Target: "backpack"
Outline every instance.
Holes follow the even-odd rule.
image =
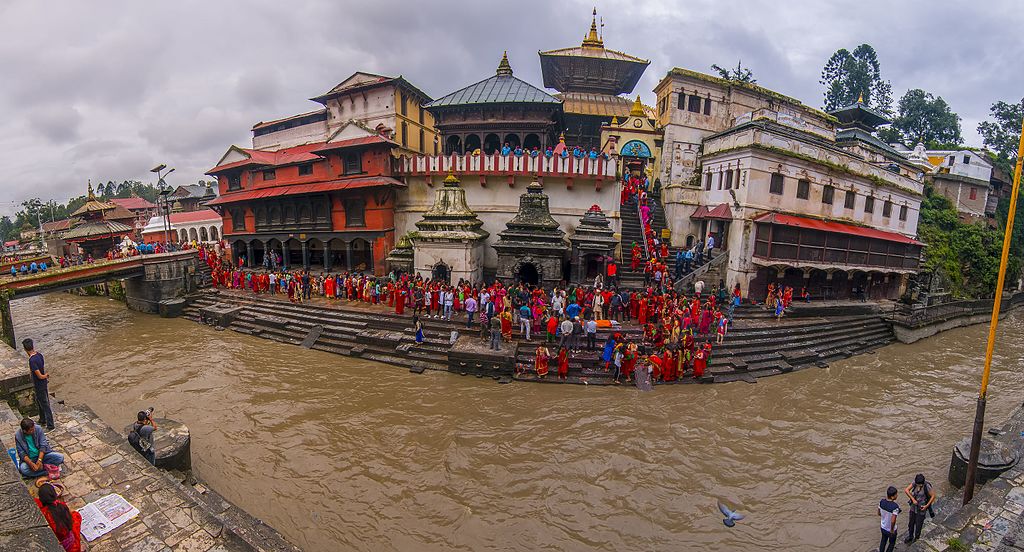
[[[152,447],[152,443],[141,435],[138,430],[142,427],[136,422],[133,425],[128,435],[128,443],[134,447],[144,451],[149,451]]]

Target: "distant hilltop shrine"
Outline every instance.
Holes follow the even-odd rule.
[[[633,181],[646,189],[650,231],[671,253],[714,239],[716,251],[727,255],[701,277],[714,283],[738,284],[753,298],[763,297],[769,283],[807,287],[812,294],[842,299],[864,290],[871,298],[898,298],[919,266],[922,245],[916,238],[924,176],[935,168],[924,154],[896,150],[876,137],[875,130],[890,121],[860,101],[828,114],[763,87],[680,68],[671,69],[656,86],[654,106],[644,105],[634,90],[650,61],[607,48],[597,29],[596,10],[581,45],[539,52],[543,81],[540,87],[515,76],[513,60],[497,51],[495,72],[435,100],[405,78],[358,72],[311,100],[321,105],[314,111],[253,125],[251,147],[231,146],[208,173],[219,181],[219,196],[205,204],[223,216],[223,235],[236,257],[257,268],[270,250],[280,254],[286,266],[317,271],[385,274],[393,270],[415,271],[425,278],[522,281],[544,285],[591,280],[613,259],[628,266],[633,243],[646,243],[636,199],[623,200],[622,188]],[[594,244],[587,243],[598,223],[609,232]],[[625,285],[642,277],[626,269],[621,272]]]

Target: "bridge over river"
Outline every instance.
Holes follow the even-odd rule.
[[[102,261],[63,268],[52,268],[36,274],[15,277],[8,274],[0,278],[0,338],[10,346],[15,348],[15,332],[10,306],[11,301],[44,294],[95,285],[116,280],[123,280],[127,306],[131,309],[149,313],[159,312],[160,303],[192,291],[196,288],[195,276],[198,260],[196,250],[144,255],[107,261]]]

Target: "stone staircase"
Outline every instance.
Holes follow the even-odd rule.
[[[621,235],[621,246],[623,258],[620,268],[620,281],[622,286],[631,289],[639,289],[644,287],[644,274],[642,268],[634,272],[630,267],[632,243],[641,245],[642,259],[645,263],[649,257],[643,249],[643,234],[640,222],[637,199],[634,195],[626,204],[621,205],[620,213],[622,226]],[[667,226],[664,211],[660,202],[655,196],[649,194],[648,201],[652,208],[652,216],[651,227],[660,240],[661,233]],[[677,249],[670,249],[669,258],[666,262],[670,274],[674,274],[674,256]]]
[[[451,322],[424,318],[425,342],[416,347],[410,318],[379,311],[365,312],[305,304],[300,305],[257,296],[207,291],[193,295],[183,313],[185,317],[201,323],[201,309],[219,304],[236,307],[238,311],[227,329],[289,344],[406,367],[418,373],[428,370],[446,370],[467,374],[473,369],[449,368],[448,356],[450,331],[467,332],[461,315]],[[702,379],[685,378],[677,383],[715,383],[735,381],[755,382],[757,378],[784,373],[811,366],[827,366],[828,362],[862,353],[892,343],[895,339],[890,323],[878,314],[868,313],[863,309],[837,310],[856,314],[826,317],[815,316],[823,307],[808,308],[807,315],[776,321],[768,311],[754,305],[744,305],[737,309],[734,324],[722,345],[716,345],[707,371]],[[570,355],[568,384],[611,385],[613,372],[605,372],[600,356],[604,341],[612,331],[618,331],[634,342],[640,338],[639,327],[599,330],[596,349]],[[513,378],[524,381],[538,381],[532,370],[536,347],[545,341],[542,333],[531,341],[518,340],[514,362],[524,373]],[[564,383],[556,378],[557,364],[553,359],[546,383]],[[477,328],[465,336],[476,340]],[[556,353],[557,345],[549,348]]]

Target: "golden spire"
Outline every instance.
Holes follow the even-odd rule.
[[[645,112],[639,95],[638,95],[630,111],[630,117],[645,117],[646,113]]]
[[[91,201],[95,201],[95,197],[93,188],[91,184],[91,179],[88,180],[87,195],[87,200]]]
[[[505,51],[497,69],[496,74],[499,76],[512,76],[513,72],[507,57],[507,51]]]
[[[592,22],[588,36],[584,40],[582,44],[583,47],[604,48],[603,41],[598,34],[596,12],[596,7],[593,9]]]
[[[459,179],[455,176],[453,171],[449,171],[448,175],[443,182],[446,187],[458,187],[460,182]]]
[[[863,104],[864,102],[863,92],[862,91],[859,95],[857,102],[859,104]]]
[[[611,121],[611,125],[616,126],[620,123],[619,122],[616,115],[615,117],[613,114],[613,118]]]
[[[565,143],[565,140],[564,131],[560,133],[559,138],[559,142],[563,144]]]

